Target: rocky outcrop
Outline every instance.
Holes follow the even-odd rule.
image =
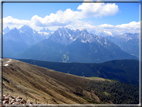
[[[10,105],[8,104],[13,105],[26,104],[26,105],[31,104],[29,105],[33,104],[34,104],[34,103],[27,100],[28,99],[23,99],[22,97],[18,96],[13,96],[6,94],[8,95],[3,95],[2,101],[3,105]]]

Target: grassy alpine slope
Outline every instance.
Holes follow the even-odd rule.
[[[3,94],[10,94],[14,96],[18,95],[33,102],[37,101],[37,103],[48,104],[46,103],[53,104],[82,104],[97,103],[106,104],[110,103],[119,104],[138,104],[139,99],[138,86],[134,86],[136,85],[122,83],[117,81],[100,78],[91,78],[81,77],[69,74],[58,72],[47,68],[43,68],[38,66],[25,63],[17,60],[9,59],[4,59],[3,64]]]

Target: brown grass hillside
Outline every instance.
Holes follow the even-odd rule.
[[[67,74],[56,71],[50,69],[44,68],[37,66],[28,64],[17,60],[11,59],[4,59],[3,62],[3,94],[9,94],[13,96],[20,96],[29,101],[31,101],[35,103],[46,104],[79,104],[100,103],[116,103],[115,99],[116,100],[120,98],[119,97],[119,95],[118,98],[113,97],[116,96],[115,87],[114,86],[116,85],[122,89],[123,89],[123,91],[120,90],[120,91],[123,95],[120,96],[122,98],[124,97],[125,99],[121,101],[118,102],[123,103],[137,103],[138,98],[135,98],[137,94],[137,88],[139,88],[133,85],[129,85],[125,84],[124,85],[117,81],[114,81],[105,79],[93,78],[89,78],[81,77],[69,74]],[[127,102],[127,95],[123,94],[123,92],[124,91],[129,91],[134,93],[130,96],[128,96],[129,100],[128,101],[130,102]],[[109,87],[114,87],[113,90]],[[131,86],[132,90],[129,90]],[[114,92],[110,91],[114,90]]]

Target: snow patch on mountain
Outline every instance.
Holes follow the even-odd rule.
[[[42,34],[45,35],[49,35],[49,33],[45,32],[37,32],[42,35]]]
[[[65,29],[66,31],[69,35],[71,38],[71,34],[68,33],[67,29]]]
[[[130,40],[137,39],[141,38],[140,37],[140,35],[141,34],[137,33],[132,34],[134,33],[124,33],[126,34],[117,35],[113,38],[121,39],[119,40],[124,41],[126,42]]]
[[[59,35],[62,36],[60,32],[59,30]]]
[[[3,65],[6,66],[8,66],[8,64]]]
[[[50,39],[55,42],[60,43],[63,45],[68,45],[75,41],[79,38],[82,43],[90,42],[88,43],[94,42],[98,42],[103,45],[108,44],[107,43],[106,40],[104,44],[103,44],[101,40],[99,40],[103,38],[103,37],[93,34],[87,33],[89,32],[85,29],[81,30],[76,29],[78,30],[73,30],[66,28],[59,28],[59,29],[52,34],[51,33]]]
[[[22,32],[24,31],[20,30],[19,29],[20,33],[24,33]]]
[[[33,33],[37,33],[34,31],[33,29]]]
[[[94,31],[89,31],[89,33],[92,33],[98,35],[103,36],[106,37],[104,36],[109,36],[113,37],[117,34],[115,32],[107,31],[109,30],[97,29],[92,30]]]
[[[8,66],[9,64],[9,62],[13,61],[10,59],[4,64],[4,66]]]
[[[112,32],[108,31],[104,31],[104,33],[109,34],[107,35],[113,36]]]

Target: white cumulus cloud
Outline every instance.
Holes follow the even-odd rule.
[[[13,16],[9,16],[5,18],[3,18],[3,23],[10,24],[20,24],[18,25],[23,24],[29,24],[31,22],[26,20],[21,20],[11,17]]]
[[[99,17],[108,16],[115,15],[119,10],[118,6],[114,3],[106,3],[108,4],[102,3],[84,3],[81,5],[79,5],[77,9],[80,10],[81,10],[82,15],[85,17]]]
[[[76,23],[76,21],[80,20],[80,19],[92,17],[97,17],[110,16],[115,14],[119,11],[118,7],[115,3],[111,4],[113,3],[106,3],[108,4],[102,3],[83,3],[77,7],[77,11],[74,11],[70,9],[66,9],[65,11],[60,10],[55,13],[56,14],[52,13],[51,14],[46,16],[43,18],[36,15],[31,18],[32,23],[33,23],[37,26],[43,27],[54,26],[64,26],[68,25],[72,23]]]
[[[118,32],[120,32],[125,33],[123,32],[132,33],[140,33],[140,22],[137,22],[133,21],[131,22],[126,24],[116,25],[115,28],[117,31]]]
[[[109,29],[115,27],[113,25],[107,24],[101,24],[103,25],[98,25],[103,28],[108,28]]]
[[[137,22],[133,21],[131,22],[126,24],[116,25],[117,28],[123,28],[121,29],[125,28],[132,29],[136,29],[140,28],[140,22]]]
[[[9,28],[15,27],[19,28],[20,27],[23,25],[28,25],[34,28],[38,29],[42,27],[55,27],[55,28],[63,26],[68,26],[72,24],[76,24],[76,23],[80,22],[81,19],[92,17],[100,17],[112,15],[116,14],[118,11],[119,10],[117,5],[113,3],[114,4],[106,3],[108,4],[102,3],[82,3],[82,4],[78,6],[76,11],[74,11],[69,8],[64,11],[60,10],[55,13],[51,13],[50,15],[46,15],[45,17],[41,17],[37,15],[35,15],[30,19],[32,20],[21,20],[14,18],[10,16],[3,18],[4,27],[7,26],[11,27]]]
[[[43,18],[36,15],[31,18],[31,22],[35,24],[37,26],[45,27],[46,26],[65,26],[71,23],[76,20],[80,19],[79,15],[78,17],[79,13],[78,11],[72,11],[71,9],[67,9],[64,11],[60,11],[62,10],[57,11],[56,14],[52,13],[49,15],[48,15]]]
[[[126,33],[140,33],[140,22],[138,22],[132,21],[132,22],[124,24],[117,25],[113,26],[115,25],[105,24],[104,24],[96,26],[92,26],[92,28],[88,28],[89,31],[93,31],[94,33],[98,33],[98,34],[102,32],[102,31],[107,32],[112,32],[112,34],[116,35]]]
[[[31,22],[27,20],[20,20],[12,17],[12,16],[8,16],[4,18],[3,17],[3,21],[4,29],[7,25],[9,28],[17,27],[15,28],[19,28],[24,25],[29,25]]]

